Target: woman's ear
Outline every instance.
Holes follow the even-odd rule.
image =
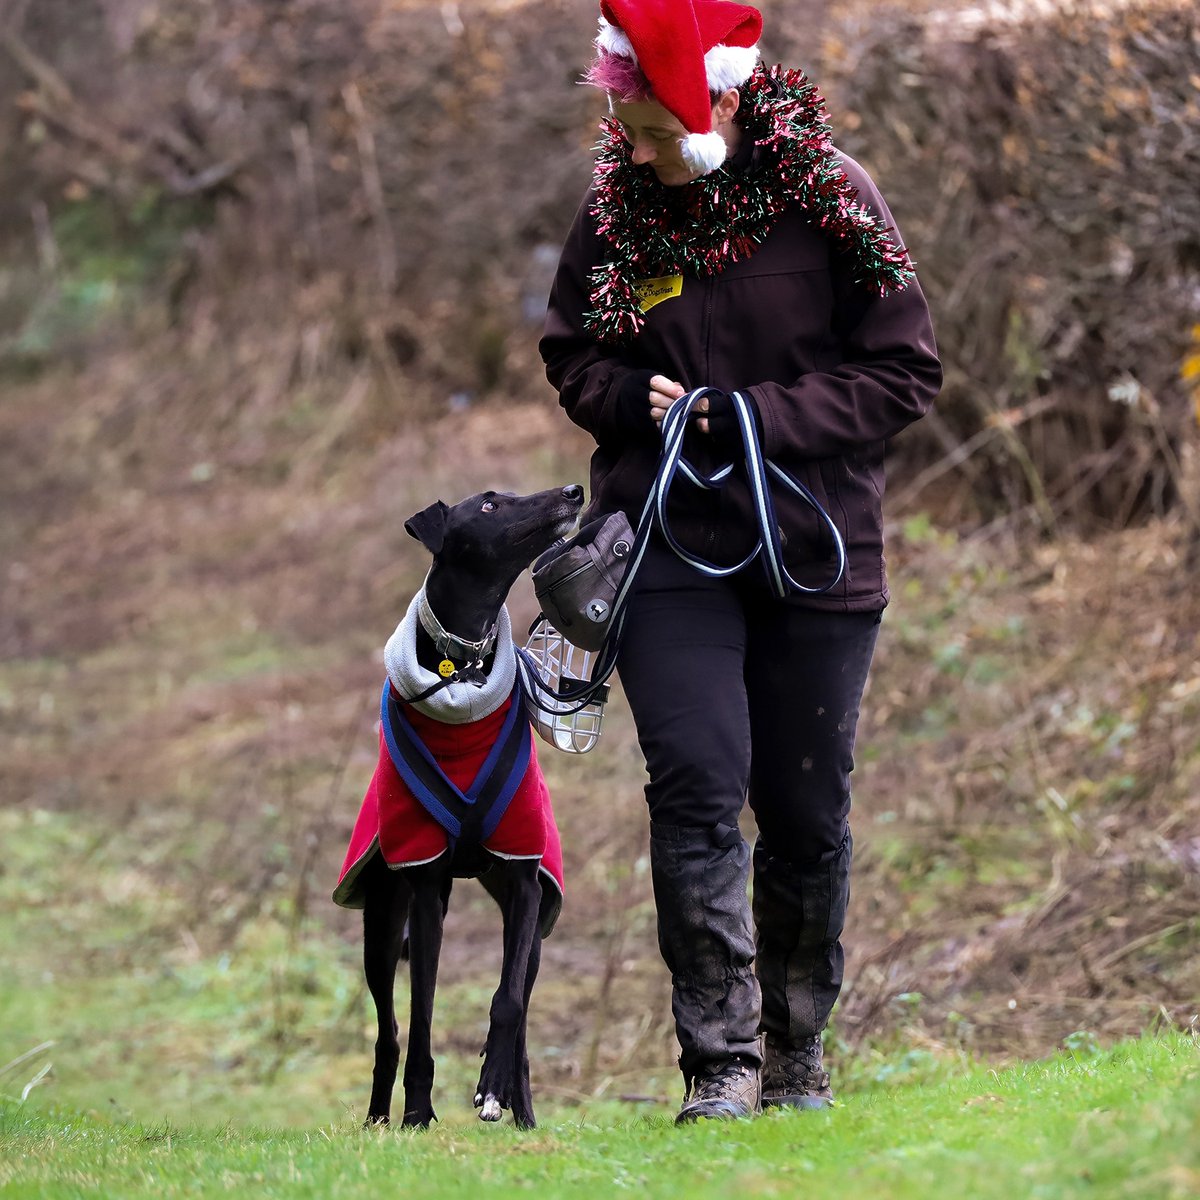
[[[717,98],[713,106],[713,121],[714,127],[732,120],[740,105],[740,95],[737,88],[729,88]]]

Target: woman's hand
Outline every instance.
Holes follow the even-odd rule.
[[[686,394],[688,390],[680,384],[661,375],[654,375],[650,381],[650,401],[651,415],[656,425],[660,428],[667,412],[675,401]],[[692,413],[706,412],[708,408],[708,400],[706,396],[698,402]],[[696,422],[700,432],[708,432],[708,419],[701,418]]]

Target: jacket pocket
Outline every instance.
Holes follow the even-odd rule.
[[[777,517],[784,537],[784,563],[792,573],[819,568],[829,568],[836,560],[834,538],[822,516],[803,498],[779,481],[774,481],[772,485]],[[779,464],[799,483],[806,487],[815,501],[830,517],[842,538],[846,538],[845,517],[840,504],[836,484],[830,485],[828,473],[837,463],[810,460],[799,464]],[[811,580],[797,574],[801,582],[811,585]]]

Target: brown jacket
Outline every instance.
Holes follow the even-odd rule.
[[[639,336],[621,347],[599,345],[583,331],[590,269],[605,259],[605,244],[595,231],[589,192],[576,217],[561,256],[540,348],[550,380],[571,420],[590,432],[598,443],[590,467],[592,498],[587,517],[622,509],[636,523],[654,474],[660,442],[654,424],[632,425],[620,389],[633,373],[657,372],[689,388],[704,386],[745,392],[759,412],[764,454],[808,486],[836,523],[847,545],[847,566],[843,580],[828,594],[797,598],[798,603],[847,611],[877,610],[887,603],[881,508],[885,441],[926,412],[941,386],[941,371],[925,298],[915,278],[905,290],[880,297],[851,279],[843,256],[796,205],[782,214],[755,253],[712,277],[684,276],[681,293],[649,307]],[[718,565],[739,561],[753,543],[754,532],[747,489],[737,478],[721,492],[705,492],[682,480],[674,485],[669,512],[672,531],[683,545]],[[830,537],[800,500],[776,488],[775,497],[789,571],[810,586],[830,577]],[[858,164],[842,156],[849,180],[859,191],[859,201],[895,225],[872,180]],[[709,438],[689,432],[684,454],[702,471],[717,464]]]

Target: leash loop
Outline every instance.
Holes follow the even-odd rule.
[[[672,488],[680,477],[705,490],[717,490],[727,485],[739,463],[733,460],[704,475],[682,456],[688,420],[699,401],[707,396],[725,394],[715,387],[699,387],[674,402],[662,422],[663,447],[655,477],[640,516],[626,569],[612,605],[612,614],[604,644],[598,652],[589,681],[558,692],[540,677],[536,662],[525,648],[517,648],[517,661],[531,701],[544,712],[562,715],[577,713],[596,700],[615,668],[626,616],[626,605],[655,523],[672,551],[682,560],[706,577],[721,578],[733,576],[761,557],[771,590],[781,599],[793,591],[816,596],[832,590],[844,577],[846,565],[845,541],[832,518],[806,485],[763,455],[754,414],[747,399],[738,391],[729,394],[738,424],[758,537],[751,551],[738,563],[722,567],[686,550],[672,534],[667,515],[667,502]],[[818,586],[803,585],[792,576],[784,564],[781,538],[771,486],[772,479],[800,498],[813,512],[829,534],[834,548],[834,571],[831,578]]]
[[[806,485],[763,455],[753,414],[747,399],[737,390],[730,395],[742,440],[747,477],[754,509],[758,540],[742,562],[723,568],[685,550],[670,531],[666,509],[669,492],[679,474],[701,488],[716,490],[728,483],[737,464],[731,461],[705,477],[681,457],[688,419],[699,400],[713,394],[722,395],[718,388],[697,388],[674,403],[663,420],[664,451],[652,488],[656,519],[666,541],[677,556],[703,574],[716,578],[732,576],[761,556],[771,589],[780,599],[792,592],[820,595],[834,588],[844,578],[846,559],[844,540],[831,517]],[[788,572],[784,563],[780,533],[770,482],[772,477],[804,501],[828,532],[834,548],[835,568],[831,578],[818,586],[803,585]]]

